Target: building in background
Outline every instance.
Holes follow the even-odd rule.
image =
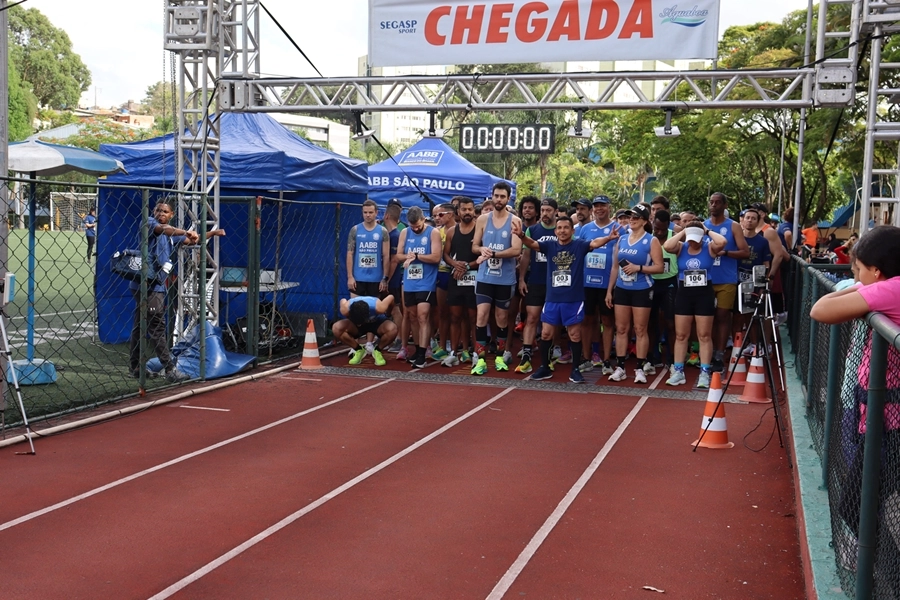
[[[293,113],[269,113],[272,118],[290,130],[300,134],[307,139],[343,156],[349,156],[350,128],[346,125],[318,117],[306,116]]]

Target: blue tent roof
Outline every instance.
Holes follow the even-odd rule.
[[[418,206],[428,207],[413,181],[435,203],[449,202],[453,196],[462,195],[478,200],[489,197],[496,182],[505,180],[486,172],[469,162],[439,138],[424,138],[392,159],[388,159],[369,167],[369,198],[383,205],[392,198],[399,198],[404,207]],[[516,183],[509,181],[513,191],[515,198]]]
[[[846,226],[854,215],[858,207],[858,203],[854,201],[848,204],[835,209],[833,219],[830,221],[821,221],[816,225],[821,228],[831,227],[832,228],[838,228]]]
[[[228,188],[291,191],[334,191],[364,193],[368,190],[365,162],[348,158],[319,147],[296,135],[265,114],[222,113],[219,120],[221,144],[221,187]],[[134,143],[117,145],[105,144],[100,146],[100,153],[121,160],[129,174],[108,177],[108,183],[138,184],[171,187],[174,181],[175,162],[174,136],[170,134],[162,137]]]

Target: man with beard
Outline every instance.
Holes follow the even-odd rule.
[[[526,319],[523,331],[523,351],[521,361],[514,371],[527,374],[532,371],[532,354],[537,325],[545,301],[547,289],[546,280],[547,256],[539,251],[529,249],[522,254],[519,266],[519,290],[524,299],[526,310]],[[538,242],[556,240],[555,232],[558,206],[555,200],[547,198],[541,202],[539,221],[525,229],[525,236]]]
[[[472,342],[472,326],[476,321],[476,311],[475,280],[478,255],[473,252],[472,246],[475,230],[476,213],[473,199],[465,196],[457,196],[452,199],[457,208],[458,224],[447,230],[443,251],[444,262],[451,267],[451,276],[448,287],[447,298],[450,314],[450,331],[451,353],[441,361],[443,366],[452,367],[470,359],[469,349]],[[460,344],[461,349],[457,355]]]
[[[475,288],[477,307],[476,336],[475,352],[479,357],[471,372],[475,375],[484,375],[487,371],[486,360],[487,330],[492,304],[497,326],[496,338],[498,354],[495,359],[495,368],[499,371],[507,371],[511,354],[506,348],[509,309],[516,281],[516,259],[521,253],[522,241],[516,236],[512,235],[513,225],[521,229],[521,220],[506,209],[511,193],[511,187],[505,182],[498,182],[493,186],[492,197],[494,208],[492,213],[481,215],[477,220],[472,246],[473,252],[479,255],[477,261],[479,265]]]
[[[519,204],[519,216],[523,224],[523,229],[527,229],[538,222],[538,216],[540,209],[537,197],[530,195],[523,197]],[[514,305],[517,316],[517,322],[515,328],[516,334],[522,334],[527,318],[527,313],[524,301],[524,296],[519,293],[514,294]],[[519,291],[518,285],[515,292]],[[518,262],[521,264],[521,257]]]
[[[363,222],[352,227],[348,236],[346,263],[348,276],[347,283],[352,296],[371,296],[376,297],[386,292],[389,278],[390,257],[389,236],[387,230],[376,222],[377,204],[371,200],[366,200],[362,205]]]
[[[605,301],[613,264],[610,254],[612,246],[607,244],[615,227],[620,235],[627,231],[610,219],[610,198],[602,194],[594,198],[592,204],[594,220],[581,228],[576,236],[589,242],[599,238],[605,239],[604,243],[587,255],[584,266],[585,308],[584,325],[582,329],[582,355],[585,360],[580,366],[582,373],[601,366],[604,374],[608,375],[613,372],[610,362],[615,324],[614,319],[614,310],[606,305]],[[600,356],[599,342],[601,335],[597,326],[597,318],[598,310],[603,327],[602,338],[604,356]],[[596,350],[592,351],[592,346],[597,339]]]
[[[713,330],[713,342],[714,352],[711,366],[713,371],[724,371],[723,358],[727,340],[731,332],[733,312],[737,296],[738,278],[738,261],[749,257],[750,252],[739,223],[726,217],[727,198],[722,192],[715,192],[710,196],[708,205],[710,216],[704,223],[706,228],[723,236],[726,240],[725,248],[718,253],[709,274],[709,281],[713,286],[716,297],[716,311]]]
[[[573,217],[574,221],[574,232],[577,233],[580,228],[591,221],[592,203],[584,197],[573,202],[575,212]]]

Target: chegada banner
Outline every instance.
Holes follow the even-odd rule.
[[[690,0],[686,5],[673,0],[369,0],[369,62],[371,66],[445,65],[577,61],[711,59],[717,56],[719,0]]]

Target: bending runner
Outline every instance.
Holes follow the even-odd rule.
[[[348,364],[359,365],[368,353],[372,356],[376,366],[384,366],[386,362],[381,353],[393,342],[397,334],[397,325],[388,318],[393,308],[394,300],[393,295],[387,295],[383,300],[369,296],[359,296],[340,300],[340,312],[345,318],[334,323],[332,329],[334,337],[354,350]],[[379,335],[377,347],[370,341],[363,348],[357,341],[360,336]]]

